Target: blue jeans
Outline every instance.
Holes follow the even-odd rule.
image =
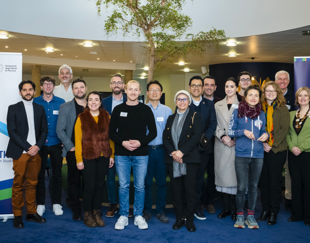
[[[235,156],[235,167],[237,179],[237,191],[236,200],[237,212],[243,212],[243,209],[245,201],[245,192],[248,187],[248,208],[250,211],[254,211],[256,206],[257,196],[258,184],[262,169],[263,165],[263,158],[255,158],[241,157]]]
[[[116,165],[112,166],[114,167],[108,169],[107,178],[107,187],[109,203],[112,204],[117,204],[116,186],[115,175],[116,177]]]
[[[135,217],[143,215],[144,204],[145,194],[145,179],[147,171],[148,159],[149,155],[145,156],[115,156],[116,171],[119,177],[119,195],[120,215],[128,217],[129,211],[129,191],[130,181],[131,167],[133,168],[134,186],[135,190],[134,197],[134,210],[133,212]]]
[[[147,173],[145,181],[145,209],[150,212],[152,208],[152,195],[153,177],[155,177],[156,181],[157,194],[156,205],[156,213],[163,213],[165,208],[166,202],[167,187],[166,186],[166,173],[165,156],[165,152],[163,146],[156,146],[148,146],[149,150],[149,156]]]

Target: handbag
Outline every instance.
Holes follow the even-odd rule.
[[[209,146],[209,143],[207,138],[204,133],[203,133],[200,139],[199,144],[199,151],[202,152],[207,150]],[[192,119],[192,124],[194,123],[194,119],[196,112],[194,112]]]

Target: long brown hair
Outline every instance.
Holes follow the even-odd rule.
[[[278,84],[273,81],[269,81],[264,84],[263,89],[262,102],[265,102],[266,100],[265,91],[266,93],[266,88],[271,85],[277,93],[277,97],[276,100],[277,104],[277,108],[279,108],[286,105],[286,99],[284,97],[283,93],[280,88]]]

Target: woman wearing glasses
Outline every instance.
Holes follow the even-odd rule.
[[[285,163],[287,155],[287,145],[286,138],[289,128],[289,112],[286,106],[286,101],[278,84],[272,81],[268,81],[263,87],[263,109],[266,119],[266,130],[269,135],[269,137],[264,144],[264,159],[262,171],[259,182],[259,187],[261,191],[261,199],[263,210],[257,221],[264,221],[268,218],[267,225],[272,225],[276,224],[277,216],[280,206],[282,186],[282,175],[283,167]]]
[[[296,98],[295,105],[300,108],[296,111],[290,112],[290,125],[289,132],[286,137],[289,149],[288,156],[289,169],[292,181],[292,214],[288,221],[291,222],[303,220],[306,226],[310,226],[310,119],[310,109],[309,105],[310,99],[310,91],[308,87],[302,87],[296,91]]]
[[[183,212],[183,193],[185,190],[186,198],[186,219],[186,226],[188,231],[192,232],[196,231],[194,223],[194,213],[196,202],[196,177],[201,161],[198,146],[202,134],[201,125],[201,116],[197,113],[190,110],[189,106],[192,101],[190,94],[186,91],[182,90],[175,94],[174,100],[177,107],[175,114],[169,116],[163,135],[163,142],[166,152],[166,163],[168,164],[169,172],[171,180],[172,196],[176,217],[176,221],[173,227],[174,230],[178,230],[185,225],[184,219],[182,219],[185,212]]]

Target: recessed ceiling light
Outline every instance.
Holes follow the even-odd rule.
[[[226,41],[226,46],[236,46],[237,44],[237,42],[235,40],[231,39]]]
[[[145,79],[145,76],[141,76],[140,79]]]
[[[46,47],[48,48],[45,48],[45,50],[47,53],[52,52],[54,52],[54,48],[50,47]]]
[[[184,68],[184,72],[189,72],[190,71],[189,68]]]
[[[86,47],[93,47],[93,43],[91,41],[87,41],[83,43],[83,46]]]
[[[62,56],[63,56],[63,54],[59,54]]]
[[[238,54],[234,52],[230,52],[229,54],[228,52],[228,57],[236,57],[237,55]]]
[[[145,76],[147,74],[143,72],[141,75],[141,76]]]
[[[78,57],[77,55],[76,58]]]
[[[90,54],[95,55],[98,53],[96,52],[90,52]]]
[[[9,39],[9,35],[7,34],[0,34],[0,39]]]
[[[303,32],[302,30],[302,35],[310,35],[310,30],[304,30]]]
[[[181,66],[185,65],[185,62],[184,61],[181,61],[177,64]]]
[[[115,60],[112,61],[115,62]]]
[[[146,71],[150,70],[149,69],[149,67],[144,67],[143,69]]]
[[[132,63],[132,61],[129,62]]]
[[[5,46],[5,48],[8,48],[8,46]]]
[[[100,58],[97,58],[97,60],[100,60]]]
[[[24,49],[24,51],[27,51],[27,49]]]

